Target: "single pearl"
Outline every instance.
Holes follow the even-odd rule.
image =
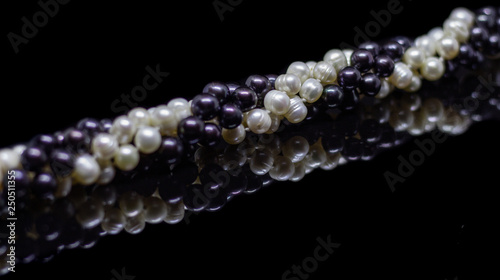
[[[430,30],[427,34],[429,36],[435,41],[437,41],[443,37],[444,36],[444,32],[442,28],[440,27],[434,27],[434,28]]]
[[[420,111],[415,111],[413,112],[414,116],[414,121],[412,125],[407,130],[410,135],[417,136],[421,135],[426,132],[425,131],[425,126],[427,122],[427,119],[424,111],[422,110],[418,110]]]
[[[5,148],[0,151],[0,165],[2,165],[5,169],[6,170],[10,170],[18,168],[20,165],[21,158],[19,153],[14,150],[9,148]]]
[[[440,79],[444,73],[445,69],[444,63],[438,58],[436,57],[428,57],[423,64],[420,69],[420,72],[423,77],[424,78],[430,81],[434,81]]]
[[[313,76],[314,78],[319,80],[321,83],[326,84],[330,84],[335,82],[337,78],[337,73],[333,65],[330,63],[323,61],[319,61],[315,66],[313,70]]]
[[[245,128],[244,128],[243,124],[241,124],[235,128],[231,129],[222,128],[222,136],[225,141],[229,144],[234,145],[241,143],[245,138],[246,134]]]
[[[404,90],[408,92],[417,92],[421,87],[422,83],[420,77],[416,75],[413,75],[411,81],[411,82]]]
[[[386,78],[382,78],[384,79],[381,79],[381,87],[379,92],[375,97],[379,99],[382,99],[388,96],[394,89],[394,85],[392,85]]]
[[[166,223],[170,224],[174,224],[178,223],[183,220],[185,212],[185,210],[184,205],[182,200],[179,201],[174,203],[168,202],[166,202],[167,212],[167,214],[164,220]]]
[[[345,55],[343,51],[339,49],[333,49],[329,51],[324,55],[323,60],[331,64],[332,64],[336,71],[337,72],[338,72],[343,68],[348,65],[348,62]]]
[[[164,201],[161,199],[157,197],[152,196],[144,199],[144,215],[145,221],[151,224],[155,224],[159,223],[163,221],[167,215],[167,208]]]
[[[389,81],[396,87],[400,89],[403,89],[410,85],[412,78],[413,74],[411,70],[405,63],[401,62],[396,62],[395,65],[393,73],[389,78]]]
[[[101,173],[97,181],[97,183],[101,185],[105,185],[109,183],[114,179],[116,172],[114,166],[110,160],[105,160],[107,161],[99,162],[99,164],[101,169]]]
[[[100,202],[93,199],[89,199],[80,205],[78,209],[76,214],[76,218],[82,227],[86,229],[93,228],[101,223],[104,217],[104,208]]]
[[[424,110],[426,115],[429,122],[434,123],[438,122],[443,116],[444,114],[444,107],[442,103],[439,99],[435,98],[429,98],[424,101],[422,106],[422,110]]]
[[[122,231],[124,227],[126,222],[126,218],[125,216],[120,209],[112,207],[108,207],[110,208],[106,209],[104,217],[101,223],[101,226],[103,230],[104,230],[109,234],[113,234],[111,235],[117,234]]]
[[[127,115],[129,118],[137,127],[150,125],[150,115],[148,111],[144,108],[140,107],[139,107],[132,109]]]
[[[274,160],[274,164],[273,166],[269,172],[270,177],[275,180],[280,181],[286,181],[290,179],[294,174],[295,170],[295,166],[294,165],[289,158],[282,156],[277,156]]]
[[[344,54],[346,58],[347,64],[347,66],[351,66],[351,58],[353,52],[355,52],[351,49],[345,49],[341,51],[344,53]]]
[[[114,160],[116,166],[121,170],[125,171],[129,171],[133,169],[138,165],[140,157],[139,156],[139,152],[136,147],[130,144],[126,144],[121,146],[120,147],[115,155]]]
[[[307,114],[307,108],[304,104],[299,96],[294,96],[290,101],[290,106],[288,112],[284,115],[287,120],[292,123],[298,123],[302,121],[306,118]]]
[[[415,46],[423,50],[426,56],[432,56],[436,53],[435,41],[433,38],[427,35],[423,35],[418,37],[415,39]]]
[[[147,126],[142,126],[144,127],[140,127],[135,136],[134,141],[135,146],[137,147],[139,151],[146,154],[150,154],[156,151],[160,147],[162,138],[158,128],[155,128]]]
[[[300,91],[301,85],[301,81],[299,77],[294,74],[283,74],[279,76],[278,76],[275,82],[275,88],[278,90],[286,92],[289,96],[291,96],[295,95]]]
[[[286,72],[288,74],[294,74],[299,77],[302,83],[310,77],[310,70],[308,66],[303,62],[298,61],[296,62],[291,63]]]
[[[87,154],[84,154],[77,157],[75,161],[73,173],[75,180],[80,183],[84,185],[89,185],[96,182],[99,177],[100,173],[100,168],[98,163],[95,158],[91,155]]]
[[[415,47],[411,47],[406,50],[406,51],[403,57],[403,62],[407,64],[409,66],[414,69],[418,69],[423,63],[426,57],[425,54],[422,49]]]
[[[407,129],[413,124],[414,118],[413,112],[407,108],[400,108],[391,112],[389,123],[394,129],[396,131],[403,131]]]
[[[436,48],[438,55],[447,60],[450,60],[458,56],[459,52],[459,42],[454,38],[448,35],[445,36],[437,41]]]
[[[282,149],[283,156],[287,157],[294,163],[302,161],[306,156],[309,151],[309,147],[310,147],[308,142],[304,137],[300,136],[295,136],[291,138],[285,143],[285,144]]]
[[[264,98],[264,107],[268,110],[274,114],[279,115],[283,115],[288,111],[290,104],[290,99],[288,95],[284,92],[276,90],[272,90],[268,92]]]
[[[174,98],[167,103],[167,107],[175,111],[175,110],[189,106],[189,101],[183,98]]]
[[[274,158],[272,154],[269,150],[259,150],[253,154],[250,160],[249,167],[250,165],[250,170],[255,174],[261,176],[267,174],[269,171],[273,166],[274,162]]]
[[[115,135],[110,134],[106,133],[98,133],[93,139],[91,145],[91,150],[94,155],[98,158],[106,160],[112,158],[118,149],[119,145]]]
[[[175,136],[177,131],[178,122],[175,115],[174,110],[165,105],[161,105],[157,107],[151,115],[151,122],[152,126],[159,127],[161,135]]]
[[[131,142],[137,130],[137,126],[135,124],[129,117],[125,116],[119,116],[114,120],[109,132],[111,134],[116,136],[117,140],[120,144],[127,144]]]
[[[475,21],[475,14],[471,11],[463,7],[458,7],[453,10],[450,15],[449,18],[459,20],[463,22],[467,25],[468,29],[472,27]]]
[[[249,112],[249,113],[246,120],[248,128],[253,132],[257,134],[261,134],[267,132],[269,129],[271,125],[271,119],[269,115],[265,110],[259,109],[254,109]]]
[[[469,38],[470,33],[467,24],[460,20],[454,19],[447,19],[444,23],[443,28],[445,35],[451,35],[457,39],[460,43],[466,43]]]
[[[118,204],[121,210],[125,216],[130,217],[136,216],[143,211],[144,205],[142,196],[134,191],[128,191],[120,196]]]
[[[422,103],[422,101],[420,95],[414,93],[410,93],[408,94],[404,94],[401,98],[400,102],[401,106],[408,109],[412,111],[416,111],[417,110],[421,107]]]
[[[144,215],[142,212],[137,215],[132,217],[128,217],[126,218],[126,222],[124,227],[125,231],[131,234],[137,234],[141,233],[144,229],[146,224],[145,221]]]
[[[299,95],[302,98],[306,100],[306,102],[311,103],[316,102],[322,95],[323,91],[323,87],[320,81],[311,78],[311,79],[306,80],[302,85]],[[335,71],[333,68],[331,70]]]

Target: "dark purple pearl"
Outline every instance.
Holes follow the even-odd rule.
[[[272,87],[271,83],[267,77],[260,75],[251,75],[246,79],[245,84],[245,85],[253,90],[258,95],[264,95],[272,89]]]
[[[206,185],[212,183],[213,183],[211,187],[219,188],[220,187],[225,187],[229,184],[230,178],[231,180],[229,173],[217,164],[213,163],[209,163],[202,168],[199,174],[199,178],[202,185]]]
[[[341,136],[331,133],[329,133],[322,137],[322,145],[326,152],[331,153],[335,153],[340,151],[343,149],[345,140],[345,136]]]
[[[402,36],[397,36],[393,38],[392,41],[396,42],[401,45],[404,49],[405,50],[409,48],[412,44],[412,42],[408,37]]]
[[[477,26],[473,28],[472,29],[470,33],[470,41],[471,43],[474,47],[475,48],[480,50],[484,48],[488,41],[489,33],[486,29],[482,27]]]
[[[327,85],[323,88],[322,99],[326,105],[330,108],[338,108],[342,103],[344,97],[344,93],[342,88],[340,86],[336,85]]]
[[[360,87],[361,93],[365,94],[369,96],[375,96],[379,92],[381,87],[381,83],[380,78],[376,75],[372,73],[368,73],[364,75],[363,75],[362,79],[360,83]]]
[[[37,232],[40,236],[46,240],[53,240],[58,237],[59,234],[62,227],[62,223],[61,222],[54,214],[50,213],[44,213],[37,217],[35,221],[36,228]]]
[[[361,74],[359,70],[354,67],[350,66],[346,66],[339,72],[338,77],[338,84],[344,88],[349,89],[355,88],[358,86],[361,79]]]
[[[182,141],[179,138],[175,137],[167,137],[162,140],[162,142],[159,151],[160,158],[170,164],[174,164],[180,162],[181,159],[183,155],[184,149]]]
[[[269,74],[265,75],[267,79],[268,79],[271,84],[273,90],[275,87],[275,82],[278,76],[279,75],[273,74]]]
[[[348,138],[346,140],[344,148],[341,153],[347,159],[351,161],[360,160],[363,154],[363,142],[360,140],[356,138]]]
[[[404,48],[399,43],[395,42],[388,42],[390,43],[386,43],[383,47],[383,51],[382,53],[387,55],[392,58],[392,59],[397,61],[400,60],[404,52]]]
[[[495,56],[499,54],[500,52],[500,35],[498,34],[493,34],[495,35],[491,35],[488,39],[488,41],[485,47],[485,54],[488,56]]]
[[[231,98],[231,96],[235,90],[239,87],[240,87],[240,84],[233,82],[229,83],[227,83],[226,86],[227,86],[229,91],[229,95],[228,100],[232,99]]]
[[[312,120],[317,116],[319,115],[321,111],[319,107],[320,105],[317,103],[306,103],[307,113],[305,120],[307,121]]]
[[[227,85],[221,82],[214,81],[214,82],[209,83],[203,88],[202,93],[207,94],[209,94],[215,97],[216,97],[220,104],[225,104],[227,101],[229,97],[229,89]]]
[[[168,184],[160,185],[158,187],[158,192],[161,198],[166,201],[173,203],[175,203],[179,201],[183,198],[184,194],[184,190],[186,189],[186,185],[173,178],[170,178],[172,179],[168,181]]]
[[[344,97],[341,108],[344,110],[351,110],[355,108],[359,102],[359,95],[356,89],[355,88],[353,89],[344,89]]]
[[[102,132],[102,127],[101,123],[97,120],[92,118],[84,118],[77,123],[76,128],[77,129],[82,131],[85,132],[92,137],[98,133]]]
[[[222,107],[220,115],[219,120],[220,125],[224,128],[229,129],[235,128],[241,124],[243,119],[243,114],[240,109],[236,106],[232,104],[226,104]]]
[[[365,42],[359,45],[359,49],[368,51],[373,55],[371,56],[375,57],[379,54],[380,50],[380,47],[378,43],[370,41],[366,42]]]
[[[28,192],[28,187],[29,189],[31,179],[27,171],[22,170],[14,169],[14,174],[9,174],[5,174],[3,178],[3,195],[7,195],[7,189],[9,185],[13,185],[8,183],[9,181],[13,181],[12,178],[15,182],[16,194],[16,198],[20,198],[25,196]],[[15,179],[13,177],[13,175],[15,176]]]
[[[381,77],[388,77],[393,74],[394,68],[394,62],[392,58],[387,55],[380,55],[375,58],[374,69],[375,67],[375,72]]]
[[[366,119],[360,124],[359,131],[361,137],[364,141],[371,142],[375,142],[380,140],[382,132],[379,121],[374,119]]]
[[[232,99],[235,105],[239,107],[243,112],[248,111],[256,107],[258,98],[256,92],[251,89],[247,87],[241,87],[236,88],[232,94]]]
[[[57,182],[55,178],[52,174],[48,173],[39,173],[34,177],[33,181],[32,190],[33,194],[41,198],[45,198],[53,196],[53,195],[57,188]]]
[[[203,185],[199,184],[193,184],[186,188],[186,190],[183,201],[186,208],[191,211],[198,212],[204,210],[208,206],[210,201],[207,194],[209,194],[210,190],[211,189],[205,190]]]
[[[74,168],[75,156],[70,152],[64,149],[56,149],[51,153],[49,161],[50,166],[54,174],[58,176],[64,177],[70,175]]]
[[[494,7],[485,7],[480,9],[475,13],[477,14],[476,19],[476,24],[481,27],[483,27],[489,30],[493,30],[495,26],[496,22],[497,12]]]
[[[108,133],[112,125],[113,121],[110,119],[102,119],[100,122],[102,129],[102,131]]]
[[[473,62],[474,58],[475,51],[474,50],[469,44],[461,44],[459,49],[458,60],[462,65],[469,65]]]
[[[195,144],[200,141],[203,134],[204,130],[205,123],[198,118],[191,116],[180,121],[178,128],[179,137],[185,142],[189,144]]]
[[[48,160],[47,155],[43,149],[39,147],[33,146],[28,146],[23,152],[21,156],[21,163],[24,169],[30,171],[37,171],[44,167]]]
[[[372,53],[369,51],[359,49],[361,50],[358,50],[354,51],[351,57],[351,65],[358,69],[360,72],[364,73],[370,70],[373,66],[374,61]]]
[[[220,142],[221,138],[221,131],[218,125],[210,123],[206,123],[204,128],[204,132],[200,142],[203,146],[210,147],[215,146]]]
[[[64,132],[64,136],[63,145],[68,149],[75,152],[88,152],[91,140],[89,136],[86,132],[77,129],[71,128]]]
[[[43,135],[38,135],[36,136],[31,140],[29,145],[34,146],[40,147],[44,150],[46,154],[50,154],[55,147],[58,146],[58,142],[56,137],[52,135],[42,134]]]
[[[207,94],[199,94],[192,99],[191,106],[191,110],[193,115],[203,120],[208,120],[212,119],[217,116],[220,110],[220,106],[219,102],[217,98],[211,95]]]

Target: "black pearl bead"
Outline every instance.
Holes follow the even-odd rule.
[[[30,142],[29,145],[39,147],[43,149],[48,156],[57,145],[58,147],[58,142],[56,137],[52,135],[44,134],[43,134],[35,136]]]
[[[220,110],[220,106],[219,102],[216,97],[208,94],[201,94],[194,97],[191,103],[191,110],[193,115],[203,120],[208,120],[212,119],[217,116]]]
[[[388,42],[390,43],[386,43],[383,47],[383,51],[382,53],[387,55],[396,61],[400,60],[404,52],[404,47],[398,43],[396,42]]]
[[[361,74],[359,70],[354,67],[350,66],[346,66],[339,72],[338,77],[338,81],[339,85],[343,87],[343,88],[350,89],[356,88],[361,80]]]
[[[203,210],[208,206],[210,201],[208,197],[207,196],[207,191],[204,190],[204,186],[200,184],[193,184],[186,188],[186,192],[183,199],[185,207],[189,210],[191,211],[198,212]]]
[[[57,188],[57,182],[55,178],[52,174],[48,173],[38,173],[33,180],[32,189],[33,194],[41,198],[49,198],[53,195]]]
[[[44,213],[37,217],[35,221],[36,229],[37,233],[43,238],[46,240],[53,240],[58,237],[62,227],[62,223],[61,222],[56,216],[51,213]]]
[[[63,222],[64,223],[60,235],[58,239],[61,244],[66,248],[70,249],[78,247],[80,245],[83,238],[84,233],[83,229],[79,223],[77,222],[75,218],[73,218]]]
[[[232,94],[232,99],[234,104],[240,108],[243,112],[248,111],[256,107],[258,98],[256,92],[251,89],[247,87],[241,87],[236,88]]]
[[[44,167],[48,160],[47,155],[43,149],[39,147],[33,146],[28,146],[23,152],[21,156],[21,163],[24,169],[30,171],[35,171],[39,170],[43,167]]]
[[[3,186],[4,186],[2,195],[4,195],[4,197],[7,197],[8,187],[10,185],[12,185],[12,182],[9,185],[9,181],[13,181],[14,181],[16,190],[16,198],[21,198],[27,195],[31,180],[29,175],[27,171],[22,170],[14,169],[14,174],[5,174],[3,178]],[[15,175],[15,180],[13,180]]]
[[[477,26],[476,26],[470,30],[470,41],[474,48],[481,50],[484,48],[488,41],[489,36],[489,32],[485,28]]]
[[[206,147],[211,147],[216,146],[219,142],[220,144],[221,136],[221,131],[218,125],[210,123],[206,123],[208,124],[205,124],[203,135],[201,139],[200,144]]]
[[[170,179],[167,184],[162,184],[158,186],[158,192],[161,198],[166,201],[171,203],[175,203],[179,201],[183,198],[186,185],[173,178]]]
[[[485,47],[485,54],[488,56],[497,56],[500,52],[500,35],[498,34],[493,34],[495,35],[491,35],[488,39],[488,41]]]
[[[363,154],[363,142],[356,138],[348,138],[346,140],[344,148],[341,153],[347,159],[351,161],[360,160]]]
[[[204,130],[205,123],[198,118],[191,116],[180,121],[178,127],[178,132],[180,139],[189,144],[195,144],[199,142],[203,134]]]
[[[224,128],[229,129],[235,128],[241,124],[243,119],[243,114],[242,112],[236,105],[232,104],[226,104],[222,106],[222,107],[220,115],[219,120],[220,125]]]
[[[191,162],[181,162],[181,163],[173,168],[172,173],[172,178],[174,178],[180,182],[180,183],[185,185],[190,184],[194,182],[198,176],[198,166],[195,164]]]
[[[225,104],[229,98],[229,89],[227,85],[221,82],[214,81],[214,82],[209,83],[203,88],[202,93],[207,94],[214,96],[218,100],[220,104]]]
[[[175,137],[167,137],[162,140],[162,142],[158,152],[161,160],[165,161],[169,164],[174,164],[179,162],[182,158],[184,151],[184,147],[182,142],[179,138]]]
[[[344,97],[344,93],[342,88],[340,86],[336,85],[327,85],[323,88],[322,99],[326,105],[330,108],[339,108],[342,103]]]
[[[372,73],[368,73],[364,75],[363,75],[362,79],[360,83],[360,87],[361,93],[365,94],[369,96],[375,96],[379,92],[381,87],[381,83],[380,78],[376,75]]]
[[[84,118],[77,123],[76,128],[77,129],[82,131],[86,133],[92,137],[99,133],[103,131],[101,123],[97,120],[92,118]]]
[[[376,57],[375,56],[374,68],[376,73],[381,77],[388,77],[393,74],[394,68],[394,62],[392,58],[390,56],[386,55],[380,55]]]
[[[68,219],[74,216],[76,212],[76,209],[73,203],[68,199],[64,198],[60,198],[60,199],[55,200],[52,206],[52,211],[53,211],[55,215],[62,219]]]
[[[352,110],[356,107],[359,102],[359,95],[356,89],[344,89],[344,98],[342,104],[341,109],[346,110]]]
[[[493,7],[486,7],[479,9],[476,13],[476,24],[481,27],[491,30],[495,27],[496,22],[497,12],[495,8]]]
[[[303,120],[307,121],[315,119],[320,113],[321,111],[319,107],[320,105],[317,103],[307,103],[306,105],[305,103],[307,110],[307,114],[305,119]]]
[[[211,184],[216,188],[224,187],[228,186],[230,179],[231,179],[229,173],[216,163],[211,163],[204,166],[201,170],[199,174],[200,182],[204,185]]]
[[[74,168],[75,156],[70,152],[64,149],[59,148],[53,151],[50,156],[49,163],[52,170],[55,175],[63,177],[70,175]]]
[[[393,147],[396,141],[396,134],[394,130],[388,123],[383,123],[380,128],[381,130],[381,134],[380,139],[378,143],[378,146],[384,148],[388,148]]]
[[[64,132],[64,138],[63,143],[64,147],[65,147],[70,150],[77,153],[84,153],[89,151],[90,144],[91,140],[88,134],[84,131],[78,130],[79,129],[70,128]]]
[[[100,122],[102,129],[102,131],[108,133],[109,131],[112,126],[113,122],[111,119],[102,119]]]
[[[259,96],[264,95],[272,89],[272,87],[271,83],[267,77],[260,75],[251,75],[246,79],[245,84],[245,85],[251,89]]]
[[[379,55],[380,49],[380,47],[378,43],[369,41],[367,42],[365,42],[359,45],[359,49],[369,51],[372,55],[373,57],[377,57],[375,56]]]
[[[275,87],[275,82],[278,76],[279,75],[273,74],[269,74],[265,75],[265,76],[269,81],[273,90]]]
[[[372,53],[366,50],[360,50],[362,49],[354,51],[351,57],[351,64],[361,72],[364,73],[370,70],[373,66],[374,61]]]
[[[359,130],[360,135],[363,140],[369,142],[375,142],[380,140],[382,132],[379,121],[374,119],[368,119],[363,121],[360,125]]]
[[[408,37],[404,36],[396,36],[391,40],[401,45],[404,49],[405,50],[409,48],[412,44],[412,42]]]
[[[326,152],[330,153],[330,154],[334,153],[339,152],[343,149],[344,146],[345,138],[343,135],[341,136],[334,134],[330,133],[328,134],[323,136],[322,139],[322,145]]]
[[[464,65],[468,65],[472,64],[474,60],[474,56],[475,52],[471,45],[467,44],[461,44],[459,49],[459,53],[457,57],[460,64]]]

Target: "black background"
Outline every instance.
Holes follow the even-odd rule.
[[[281,279],[283,273],[313,253],[318,237],[325,238],[329,235],[341,245],[308,279],[456,279],[484,279],[481,274],[492,273],[498,278],[498,223],[499,203],[495,191],[498,187],[499,123],[483,122],[472,127],[466,134],[448,139],[403,183],[397,185],[393,193],[383,177],[384,171],[397,171],[399,154],[405,157],[417,147],[411,143],[383,154],[372,161],[351,163],[329,172],[317,170],[298,183],[278,183],[253,195],[239,196],[217,213],[204,213],[190,217],[190,223],[147,225],[144,232],[135,236],[125,233],[105,238],[92,249],[64,251],[51,262],[43,264],[17,265],[17,273],[8,275],[4,279],[27,279],[33,277],[96,279],[113,279],[112,270],[119,271],[123,268],[137,279],[175,278],[194,279],[237,279],[247,277],[257,279]],[[67,5],[61,5],[58,14],[15,54],[6,35],[11,31],[20,35],[23,15],[30,19],[40,8],[35,1],[6,1],[2,6],[3,81],[0,117],[2,124],[1,147],[21,142],[39,133],[48,133],[62,129],[85,117],[103,118],[117,116],[111,109],[111,102],[141,83],[146,74],[145,67],[160,65],[160,69],[171,74],[139,104],[146,107],[158,104],[179,96],[189,98],[200,92],[204,85],[213,80],[229,81],[242,79],[251,74],[277,73],[293,61],[321,60],[325,52],[343,42],[353,44],[354,27],[364,28],[373,18],[369,12],[387,8],[387,0],[368,4],[357,1],[243,1],[225,14],[222,22],[211,1],[143,1],[107,3],[71,0]],[[392,16],[390,23],[373,40],[401,34],[415,37],[442,23],[454,6],[464,5],[474,10],[488,3],[475,2],[466,4],[455,1],[435,5],[431,1],[401,1],[402,13]]]

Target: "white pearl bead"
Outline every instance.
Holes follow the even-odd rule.
[[[162,135],[175,136],[178,124],[174,111],[166,105],[161,105],[156,107],[154,111],[151,115],[151,124],[154,126],[159,128]]]
[[[423,63],[426,57],[425,54],[422,49],[415,47],[409,47],[405,52],[403,58],[403,62],[407,64],[409,66],[414,69],[418,69]]]
[[[275,180],[280,181],[286,181],[290,179],[294,174],[295,170],[295,166],[294,165],[289,158],[282,156],[277,156],[274,160],[274,164],[273,166],[269,172],[270,177]]]
[[[329,63],[333,65],[336,71],[338,72],[343,68],[348,65],[348,60],[347,62],[346,56],[342,50],[338,49],[332,49],[327,52],[324,56],[323,61],[329,62]]]
[[[309,74],[310,72],[309,76],[312,76],[312,72],[317,62],[315,61],[307,61],[306,64],[307,65],[309,69]]]
[[[347,66],[351,66],[351,57],[354,51],[351,49],[345,49],[341,51],[344,53],[344,54],[346,58],[347,64]]]
[[[400,108],[391,112],[391,114],[389,120],[389,124],[393,127],[395,131],[403,131],[405,130],[413,124],[414,118],[413,112],[407,108]]]
[[[420,78],[416,75],[413,75],[412,78],[411,83],[403,90],[410,92],[414,92],[418,91],[421,87],[422,83]]]
[[[294,96],[290,101],[290,106],[288,112],[284,115],[287,120],[292,123],[298,123],[302,121],[306,118],[307,114],[307,108],[304,104],[299,96]]]
[[[306,167],[304,163],[302,162],[296,162],[298,163],[294,163],[294,173],[290,178],[289,180],[293,182],[297,182],[301,180],[305,177],[306,173]]]
[[[249,165],[251,170],[254,174],[262,176],[263,175],[267,174],[269,171],[273,166],[274,162],[274,158],[272,154],[272,153],[267,150],[259,150],[253,154],[250,160],[250,164]]]
[[[277,115],[273,113],[270,113],[271,121],[271,126],[267,132],[265,133],[270,134],[271,134],[275,132],[279,129],[281,121],[280,116]]]
[[[241,123],[238,127],[231,129],[222,128],[222,136],[225,141],[229,144],[233,145],[241,143],[245,138],[246,134],[245,128],[244,127]]]
[[[171,224],[175,224],[183,220],[185,212],[184,205],[182,199],[177,202],[166,202],[167,212],[167,214],[164,220],[166,223]]]
[[[180,108],[185,108],[183,107],[189,106],[189,101],[183,98],[174,98],[167,103],[167,107],[168,107],[175,111],[176,110]]]
[[[394,89],[394,85],[391,84],[387,79],[383,78],[382,80],[381,78],[381,87],[379,92],[375,97],[379,99],[382,99],[388,96]]]
[[[164,201],[161,199],[157,197],[152,196],[144,199],[144,215],[145,221],[151,224],[155,224],[159,223],[163,221],[167,215],[167,208]]]
[[[291,63],[286,72],[288,74],[294,74],[300,78],[301,82],[303,82],[309,78],[310,76],[310,70],[308,66],[303,62],[298,61],[296,62]]]
[[[271,126],[271,119],[269,115],[265,110],[259,109],[252,109],[247,116],[247,125],[249,129],[253,132],[257,134],[262,134],[268,131]]]
[[[389,78],[389,81],[396,87],[400,89],[403,89],[410,85],[412,78],[413,74],[411,70],[405,63],[401,62],[396,62],[395,65],[393,73]]]
[[[135,136],[134,141],[135,146],[139,149],[139,151],[143,153],[148,154],[155,152],[160,147],[162,138],[158,128],[155,128],[147,126],[142,126],[144,127],[140,127]]]
[[[133,109],[129,112],[127,116],[129,117],[132,122],[134,122],[137,127],[150,125],[150,114],[145,108],[139,107]]]
[[[141,233],[144,229],[146,224],[145,221],[143,212],[141,212],[137,215],[132,217],[128,217],[126,220],[125,226],[124,227],[125,231],[129,233],[130,234],[137,234]]]
[[[134,136],[137,130],[137,127],[131,119],[126,116],[119,116],[114,120],[109,132],[111,134],[116,136],[117,140],[120,144],[125,144],[130,143]]]
[[[302,161],[305,158],[309,151],[309,147],[310,147],[308,142],[304,137],[300,136],[295,136],[286,141],[282,149],[283,156],[284,156],[288,158],[294,163]]]
[[[454,38],[448,35],[445,36],[437,41],[436,48],[438,55],[447,60],[450,60],[458,56],[459,52],[459,42]]]
[[[469,38],[469,29],[467,25],[467,24],[460,20],[452,19],[447,19],[444,24],[443,28],[445,35],[447,34],[451,35],[457,39],[460,43],[466,43]]]
[[[192,115],[191,106],[190,108],[189,104],[187,104],[183,106],[176,106],[174,110],[175,117],[177,121],[178,122]]]
[[[75,180],[84,185],[89,185],[96,182],[99,177],[100,173],[100,168],[98,163],[94,157],[88,154],[84,154],[77,157],[74,164],[74,168],[73,172]]]
[[[92,228],[100,224],[104,217],[104,208],[102,205],[102,203],[93,199],[89,199],[79,206],[75,217],[82,227],[87,229]]]
[[[320,80],[320,82],[326,84],[330,84],[334,82],[337,78],[337,73],[335,69],[332,64],[324,61],[319,61],[315,66],[313,70],[313,77],[316,79]]]
[[[2,165],[3,166],[5,170],[10,170],[18,168],[20,165],[20,154],[14,150],[9,148],[5,148],[0,151],[0,165]]]
[[[113,135],[106,133],[98,133],[93,139],[91,145],[91,150],[94,155],[98,158],[106,160],[107,159],[111,159],[114,155],[118,149],[119,145],[115,135]]]
[[[434,28],[430,30],[427,34],[429,36],[435,41],[439,40],[440,39],[444,36],[444,32],[442,28],[440,27],[434,27]]]
[[[276,90],[283,91],[287,93],[290,96],[296,95],[300,90],[301,86],[301,81],[299,77],[294,74],[283,74],[279,76],[278,76],[275,82],[275,86]]]
[[[109,160],[108,160],[103,162],[99,162],[100,170],[101,168],[101,173],[97,181],[98,184],[105,185],[109,183],[114,179],[116,172],[114,167],[111,161]]]
[[[307,80],[303,83],[303,84],[299,93],[300,97],[306,100],[306,102],[311,103],[316,102],[321,96],[323,91],[323,87],[321,83],[317,80],[312,78]],[[335,71],[333,68],[331,70]]]
[[[463,7],[459,7],[454,9],[451,13],[449,18],[459,20],[463,22],[467,25],[468,29],[472,27],[475,21],[475,14],[471,11]]]
[[[424,101],[422,106],[422,110],[424,110],[426,115],[429,122],[434,123],[438,121],[443,117],[444,113],[444,107],[442,103],[439,99],[435,98],[429,98]]]
[[[426,80],[433,81],[437,80],[443,76],[445,69],[444,63],[439,59],[436,57],[430,57],[426,59],[424,63],[421,67],[420,72],[421,74]]]
[[[415,40],[415,46],[423,50],[426,56],[433,56],[435,53],[436,52],[435,48],[435,41],[431,36],[425,35],[424,35],[417,37]]]
[[[265,95],[264,100],[264,107],[268,110],[274,114],[278,115],[282,115],[286,113],[288,111],[290,104],[290,99],[288,95],[284,92],[276,90],[271,90]]]
[[[128,191],[120,196],[118,204],[121,210],[125,216],[130,217],[136,216],[141,213],[142,213],[144,207],[143,198],[142,196],[134,191]]]
[[[122,231],[124,227],[126,222],[126,218],[125,216],[120,209],[112,207],[108,207],[110,208],[106,209],[104,217],[101,223],[101,226],[103,230],[104,230],[109,234],[113,234],[111,235],[117,234]]]
[[[130,144],[126,144],[121,146],[120,147],[115,155],[114,161],[116,166],[121,170],[125,171],[129,171],[133,169],[138,165],[140,157],[139,156],[139,152],[136,147]]]

